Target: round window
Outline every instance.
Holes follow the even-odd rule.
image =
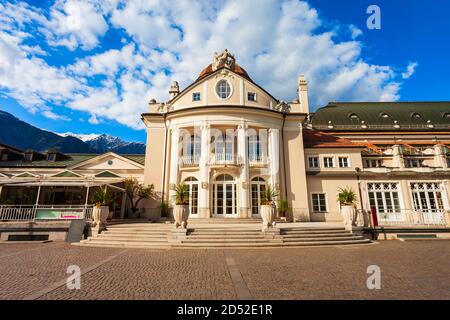
[[[113,165],[113,160],[109,160],[107,163],[109,164],[107,165],[111,165],[109,166]]]
[[[231,86],[228,82],[227,80],[221,80],[217,83],[216,88],[216,92],[220,99],[227,99],[230,97],[232,90]]]

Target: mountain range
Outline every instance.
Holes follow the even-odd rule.
[[[104,134],[91,134],[55,133],[35,127],[17,118],[11,114],[0,110],[0,143],[10,145],[23,150],[30,149],[42,152],[52,148],[64,153],[102,153],[110,151],[121,154],[145,154],[145,144],[140,142],[127,142],[119,138]]]

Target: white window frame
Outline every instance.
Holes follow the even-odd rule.
[[[255,92],[247,92],[247,100],[251,102],[257,102],[257,93]],[[253,100],[249,99],[249,94],[253,94],[254,95],[254,99]]]
[[[310,194],[311,208],[313,213],[327,213],[329,208],[329,206],[326,192],[311,192]],[[316,211],[314,208],[314,195],[322,195],[324,196],[325,204],[325,210]],[[319,203],[319,209],[322,209],[320,208],[321,206],[319,201]],[[320,199],[319,200],[320,202]]]
[[[217,81],[214,87],[214,92],[217,98],[221,100],[227,100],[231,98],[233,94],[233,87],[231,83],[227,79],[223,79],[223,78]],[[223,98],[217,93],[218,86],[221,81],[226,81],[230,87],[230,93],[227,98]]]
[[[201,101],[201,93],[199,92],[196,92],[192,93],[192,100],[193,102],[197,102]],[[197,94],[199,98],[197,101],[195,98]]]
[[[351,164],[350,157],[346,156],[338,156],[338,164],[339,168],[351,168]],[[342,166],[341,163],[341,159],[346,159],[346,164],[347,164],[346,166]]]
[[[195,217],[196,216],[198,216],[199,208],[199,193],[200,189],[199,182],[195,177],[190,177],[185,180],[184,181],[185,184],[189,186],[189,214]],[[197,196],[196,200],[197,204],[196,213],[193,213],[193,208],[192,204],[193,200],[193,190],[194,184],[197,188],[196,193],[197,191]]]
[[[378,192],[382,193],[383,212],[380,212],[377,200],[375,198],[375,205],[380,222],[381,221],[401,221],[405,220],[404,211],[404,203],[403,199],[402,186],[400,181],[367,181],[366,188],[367,204],[369,208],[373,208],[370,202],[370,193],[373,192],[375,193]],[[370,190],[370,184],[382,184],[380,185],[389,184],[395,184],[397,187],[397,189],[393,189],[390,187],[386,189],[383,187],[378,190]],[[386,194],[388,194],[392,202],[392,206],[393,210],[389,212],[387,209]],[[399,206],[398,210],[395,208],[393,192],[397,192]]]
[[[336,160],[335,156],[323,156],[323,167],[326,168],[336,168]],[[332,166],[327,166],[326,163],[326,159],[331,159],[332,161]]]
[[[320,159],[319,155],[309,155],[308,157],[307,155],[307,160],[308,168],[314,170],[319,170],[320,168]],[[311,166],[310,159],[316,159],[317,162],[317,166]]]
[[[443,189],[442,182],[438,181],[408,181],[408,187],[410,192],[411,200],[413,205],[413,209],[416,210],[428,212],[444,210],[448,210],[449,204],[448,206],[448,201],[446,193]],[[426,194],[425,199],[427,205],[427,209],[423,209],[422,205],[420,203],[420,198],[419,200],[420,208],[417,208],[416,203],[414,199],[414,193],[422,192],[412,188],[412,184],[438,184],[438,189],[423,189]],[[442,208],[438,209],[431,209],[431,204],[429,198],[428,192],[432,192],[436,195],[436,191],[439,191],[441,198],[442,204]]]

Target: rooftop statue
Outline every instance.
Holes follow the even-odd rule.
[[[235,59],[234,55],[230,53],[226,48],[220,55],[216,52],[214,53],[213,58],[212,67],[213,71],[214,71],[222,67],[228,68],[229,69],[233,69],[235,64]]]

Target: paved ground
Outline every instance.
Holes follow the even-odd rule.
[[[368,246],[344,247],[299,248],[203,250],[159,250],[96,248],[72,246],[64,243],[30,244],[0,244],[0,299],[249,299],[373,299],[377,298],[396,299],[450,299],[450,241],[412,241],[408,242],[390,241]],[[68,265],[79,265],[82,273],[80,290],[70,290],[66,288],[67,269]],[[368,290],[366,285],[368,265],[378,265],[381,269],[381,290]]]

